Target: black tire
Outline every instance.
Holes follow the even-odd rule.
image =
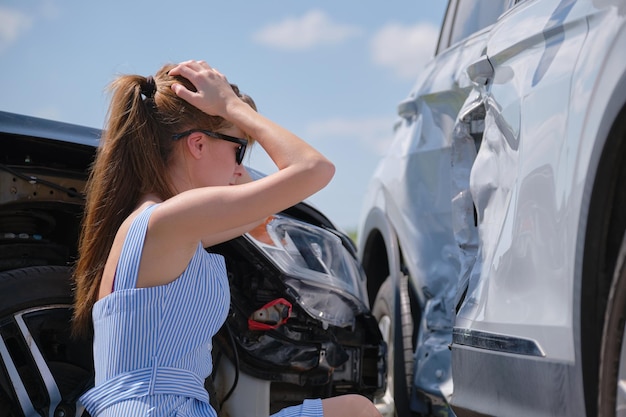
[[[71,282],[71,271],[68,267],[54,266],[36,266],[0,272],[0,318],[22,310],[43,304],[72,303]]]
[[[624,333],[626,322],[626,234],[622,241],[607,304],[600,355],[600,362],[598,396],[598,417],[614,417],[626,415],[626,392],[619,388],[620,382],[626,383],[626,346],[624,346]]]
[[[387,394],[393,396],[395,407],[395,416],[400,417],[411,416],[409,397],[413,378],[414,355],[412,339],[413,331],[413,320],[411,315],[408,291],[408,276],[402,276],[398,288],[394,288],[394,284],[391,277],[387,277],[378,292],[372,309],[372,313],[379,323],[384,338],[388,346],[388,368],[392,375],[391,379],[388,378]],[[393,305],[397,306],[394,312]],[[389,328],[385,329],[388,324]]]
[[[93,362],[91,350],[91,340],[77,340],[71,337],[70,323],[72,311],[71,271],[68,267],[52,266],[38,266],[0,272],[0,367],[0,417],[9,417],[61,415],[69,416],[86,415],[80,407],[76,410],[76,399],[92,384]]]

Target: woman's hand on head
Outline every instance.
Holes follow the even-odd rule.
[[[180,83],[174,83],[171,88],[178,96],[204,112],[210,115],[225,117],[227,113],[227,109],[228,105],[231,101],[235,102],[240,101],[225,76],[215,69],[203,61],[186,61],[179,64],[168,72],[173,76],[182,76],[191,82],[196,88],[196,92],[189,90]]]

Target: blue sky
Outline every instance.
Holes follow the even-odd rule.
[[[261,113],[290,129],[320,150],[336,164],[337,172],[332,182],[309,200],[346,231],[356,230],[368,181],[391,139],[397,103],[407,96],[425,62],[432,57],[446,4],[444,0],[307,0],[221,1],[157,1],[1,0],[0,8],[0,110],[47,118],[99,128],[103,127],[109,99],[105,89],[116,75],[125,73],[152,74],[165,63],[193,59],[204,59],[255,99]],[[247,159],[248,165],[266,172],[275,170],[262,150],[257,147]]]

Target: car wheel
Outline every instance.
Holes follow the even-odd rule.
[[[603,417],[626,416],[626,346],[625,335],[626,313],[626,234],[622,242],[614,273],[606,311],[600,358],[598,416]]]
[[[394,287],[394,283],[391,277],[387,278],[378,291],[371,313],[377,318],[382,335],[388,346],[387,357],[388,365],[387,388],[383,400],[395,407],[395,415],[401,417],[410,416],[409,399],[409,388],[412,384],[414,355],[412,342],[413,324],[408,293],[408,276],[402,276],[397,291]]]
[[[57,266],[38,266],[0,272],[0,404],[0,417],[63,416],[67,417],[88,415],[82,406],[76,404],[78,397],[92,384],[93,364],[90,340],[76,340],[71,335],[70,323],[72,314],[71,272],[69,268]]]

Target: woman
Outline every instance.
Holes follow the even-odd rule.
[[[80,398],[93,417],[120,416],[215,416],[203,384],[211,372],[211,339],[225,321],[230,297],[223,257],[208,253],[203,249],[243,234],[272,214],[294,205],[324,187],[334,175],[334,166],[321,154],[293,134],[257,113],[250,98],[242,95],[219,72],[200,60],[162,67],[155,77],[121,76],[112,85],[113,94],[104,135],[88,184],[86,208],[75,275],[76,291],[74,330],[78,333],[94,332],[95,387]],[[363,396],[348,395],[323,400],[315,399],[280,411],[280,416],[380,416],[373,404]],[[249,139],[253,138],[263,147],[278,167],[278,172],[253,182],[241,164]]]

